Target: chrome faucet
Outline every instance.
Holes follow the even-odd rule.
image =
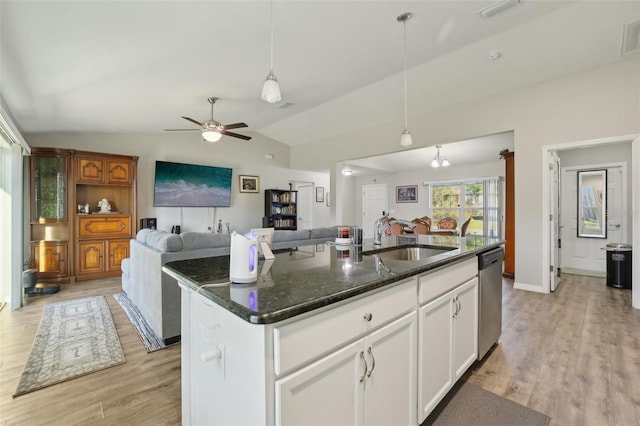
[[[386,222],[384,221],[388,219],[388,214],[384,214],[382,217],[377,219],[374,223],[374,237],[373,246],[380,246],[383,233],[391,226],[395,224],[401,224],[411,229],[414,229],[416,225],[409,221],[399,219]]]

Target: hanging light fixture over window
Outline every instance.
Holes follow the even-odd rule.
[[[270,48],[270,70],[268,76],[267,76],[263,86],[261,98],[265,101],[269,103],[275,103],[281,101],[281,94],[280,87],[278,81],[273,72],[273,35],[274,31],[273,18],[273,0],[271,0],[271,25]]]
[[[436,168],[443,167],[447,167],[451,165],[445,156],[443,160],[440,159],[440,148],[443,146],[438,145],[437,147],[436,145],[437,151],[437,153],[431,163],[431,167]]]
[[[406,37],[406,22],[412,18],[412,13],[408,12],[402,14],[397,17],[397,21],[403,23],[403,30],[404,64],[404,115],[405,127],[400,140],[400,146],[407,147],[412,145],[412,136],[408,130],[407,107],[407,60]]]

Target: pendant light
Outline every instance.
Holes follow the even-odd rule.
[[[450,166],[450,164],[446,157],[442,160],[440,158],[440,151],[441,145],[436,146],[437,150],[437,154],[436,155],[430,164],[432,168],[446,167]]]
[[[404,115],[405,127],[400,140],[400,146],[407,147],[412,145],[412,139],[411,135],[408,130],[407,107],[407,65],[406,32],[406,22],[412,18],[412,13],[407,12],[402,14],[397,17],[397,21],[403,23],[404,40]]]
[[[271,25],[270,48],[270,70],[268,76],[267,76],[263,86],[261,98],[265,101],[269,103],[275,103],[281,101],[281,93],[278,81],[273,72],[273,27],[273,0],[271,0]]]

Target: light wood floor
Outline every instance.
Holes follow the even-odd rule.
[[[180,425],[181,415],[180,378],[180,344],[148,354],[122,308],[111,295],[122,292],[120,277],[65,285],[58,294],[25,298],[26,306],[17,311],[11,311],[7,305],[0,314],[0,425],[160,425]],[[126,361],[119,365],[11,399],[29,354],[41,317],[43,304],[97,295],[105,295],[112,313]]]
[[[0,313],[0,425],[142,425],[180,425],[180,344],[148,355],[124,312],[111,295],[120,292],[120,279],[116,278],[67,285],[58,294],[26,298],[27,306],[14,312],[7,307]],[[551,295],[542,295],[513,289],[510,279],[503,282],[504,305],[502,341],[483,362],[473,366],[466,376],[469,381],[497,394],[551,416],[551,425],[640,425],[640,312],[631,308],[630,291],[605,287],[604,279],[565,275],[558,291]],[[45,303],[103,294],[107,296],[127,363],[11,399],[29,352]]]
[[[560,286],[552,295],[537,294],[513,289],[511,280],[503,283],[503,331],[500,343],[482,363],[476,363],[467,374],[468,381],[494,393],[536,410],[551,417],[550,425],[591,425],[595,426],[640,425],[640,310],[631,309],[631,291],[606,287],[605,279],[564,274]]]

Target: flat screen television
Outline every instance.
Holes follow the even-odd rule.
[[[154,206],[165,207],[230,207],[232,176],[232,168],[186,164],[160,161],[156,161],[154,187]]]

